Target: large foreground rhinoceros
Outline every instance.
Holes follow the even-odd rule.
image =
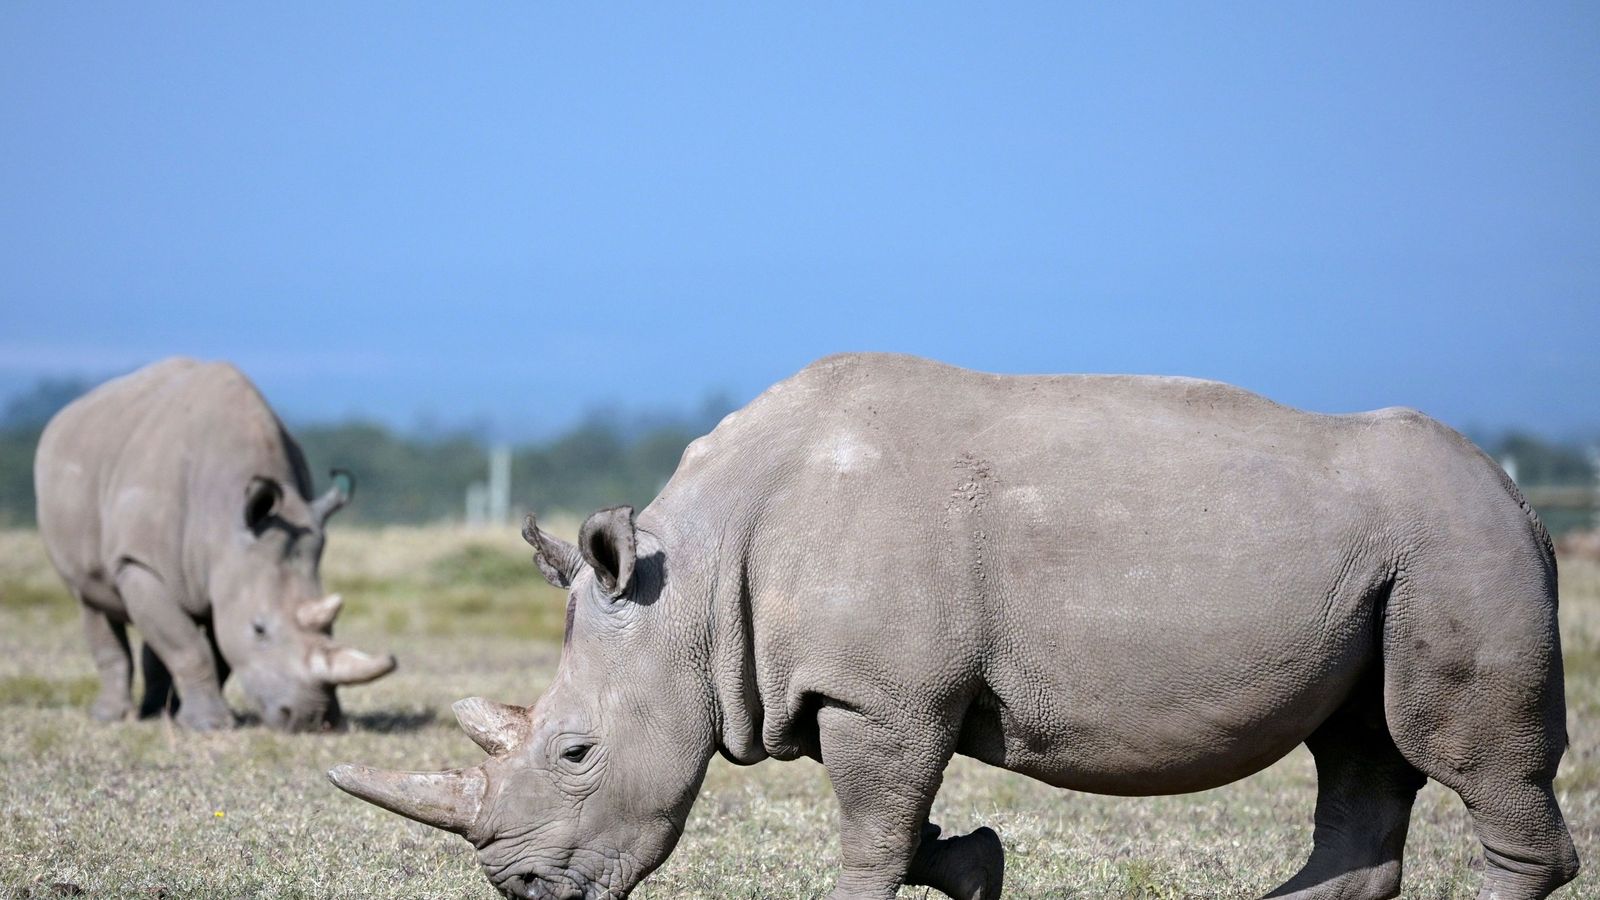
[[[341,600],[323,594],[318,573],[326,519],[347,500],[351,482],[341,472],[330,492],[312,500],[310,475],[300,449],[251,383],[232,365],[171,358],[109,382],[66,406],[42,432],[35,463],[39,527],[51,561],[81,605],[83,625],[103,685],[91,713],[102,720],[118,720],[130,712],[131,659],[125,626],[132,623],[143,637],[144,714],[158,713],[176,700],[178,722],[197,729],[228,727],[235,721],[220,692],[230,670],[239,674],[246,694],[269,726],[305,730],[337,724],[340,715],[334,686],[374,680],[394,669],[393,656],[374,656],[334,643],[329,635]]]
[[[329,774],[339,787],[388,809],[467,836],[491,882],[508,897],[621,897],[664,860],[678,839],[712,753],[743,763],[809,756],[824,763],[840,804],[842,870],[834,898],[889,898],[903,883],[928,885],[963,900],[999,895],[1003,855],[992,830],[944,840],[926,819],[947,762],[956,752],[1069,789],[1131,796],[1210,789],[1261,770],[1304,741],[1315,757],[1320,782],[1312,857],[1272,897],[1385,898],[1397,894],[1410,807],[1427,776],[1463,797],[1486,852],[1484,898],[1539,898],[1573,878],[1579,865],[1550,784],[1566,744],[1554,559],[1545,530],[1499,467],[1454,432],[1415,412],[1394,409],[1348,416],[1308,415],[1227,385],[1179,378],[1101,376],[1011,377],[980,374],[903,356],[854,355],[825,359],[772,388],[688,448],[674,477],[643,514],[606,509],[584,523],[576,548],[528,525],[540,570],[571,590],[566,641],[555,682],[532,709],[462,700],[457,718],[492,758],[477,767],[439,773],[397,773],[343,765]]]

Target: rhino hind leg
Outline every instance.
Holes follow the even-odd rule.
[[[1414,799],[1426,778],[1399,753],[1383,724],[1380,696],[1375,688],[1325,722],[1306,742],[1316,762],[1318,789],[1312,854],[1302,870],[1267,896],[1297,900],[1385,900],[1399,895],[1404,844]]]
[[[1384,624],[1385,713],[1396,745],[1409,762],[1462,797],[1484,851],[1484,876],[1480,900],[1541,900],[1577,876],[1580,863],[1551,786],[1567,743],[1562,664],[1556,618],[1554,561],[1525,547],[1497,547],[1487,544],[1430,569],[1411,573],[1408,591],[1395,590]],[[1473,564],[1481,558],[1494,562],[1492,567]]]
[[[149,718],[176,714],[178,710],[178,696],[169,670],[151,646],[147,642],[141,646],[140,666],[144,681],[142,699],[139,709],[139,718]]]
[[[998,836],[991,828],[981,827],[968,834],[941,839],[939,825],[927,823],[922,826],[921,842],[907,874],[905,884],[928,886],[956,900],[997,900],[1001,895],[1004,871],[1004,851]]]
[[[90,708],[90,715],[98,721],[120,721],[128,715],[132,708],[130,697],[132,669],[132,661],[125,625],[111,620],[106,614],[86,604],[81,604],[82,624],[101,683],[100,689]]]

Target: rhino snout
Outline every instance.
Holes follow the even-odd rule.
[[[588,883],[565,880],[547,879],[531,876],[514,876],[501,883],[498,887],[503,896],[520,900],[585,900],[593,893],[585,888]],[[613,893],[605,896],[624,896]]]
[[[263,724],[274,729],[291,732],[322,732],[338,730],[344,726],[342,711],[336,698],[330,698],[326,704],[298,708],[287,703],[271,704],[264,708],[262,714]]]

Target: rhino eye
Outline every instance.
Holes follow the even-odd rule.
[[[266,624],[258,619],[252,623],[252,628],[255,634],[258,638],[266,636]]]
[[[562,759],[572,763],[579,763],[585,758],[590,748],[590,745],[575,745],[561,752]]]

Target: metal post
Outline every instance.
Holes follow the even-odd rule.
[[[467,487],[465,501],[465,519],[468,526],[479,527],[485,524],[488,508],[487,486],[482,482],[473,482]]]
[[[493,525],[502,525],[508,520],[510,507],[511,449],[509,445],[499,444],[491,449],[489,461],[489,473],[487,489],[487,522]]]
[[[1589,449],[1589,458],[1591,469],[1591,475],[1593,479],[1591,505],[1591,527],[1600,533],[1600,445],[1591,445]]]

